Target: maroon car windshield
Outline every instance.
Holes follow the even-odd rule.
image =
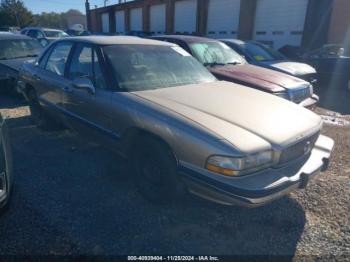
[[[216,42],[198,42],[190,44],[190,47],[194,55],[201,63],[205,65],[216,64],[226,65],[227,64],[244,64],[246,63],[245,59],[238,54],[225,44],[220,42]]]

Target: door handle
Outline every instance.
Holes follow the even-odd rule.
[[[66,86],[61,89],[65,92],[69,92],[67,93],[73,92],[73,89],[67,86]]]

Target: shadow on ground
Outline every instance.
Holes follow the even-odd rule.
[[[9,119],[10,124],[15,166],[15,178],[13,196],[9,210],[0,219],[0,254],[138,254],[142,255],[157,254],[209,254],[213,255],[234,254],[294,254],[305,223],[305,215],[301,206],[291,198],[286,197],[267,206],[255,209],[219,206],[191,196],[181,203],[171,205],[157,206],[149,203],[136,192],[126,162],[99,146],[87,143],[66,131],[44,133],[30,125],[28,117]]]

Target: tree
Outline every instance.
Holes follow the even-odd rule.
[[[75,17],[84,17],[84,14],[83,14],[78,10],[71,9],[66,12],[62,13],[49,12],[51,13],[44,12],[35,16],[35,21],[34,23],[36,26],[54,28],[61,29],[65,29],[68,27],[69,21],[70,20]]]
[[[63,23],[62,19],[61,14],[53,12],[47,13],[48,12],[44,12],[39,15],[35,15],[35,25],[43,27],[56,28],[63,28]]]
[[[34,22],[34,17],[32,13],[26,8],[22,0],[2,0],[0,6],[0,25],[3,26],[17,26],[22,28],[31,24]]]

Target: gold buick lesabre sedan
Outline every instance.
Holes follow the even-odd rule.
[[[312,177],[327,168],[334,144],[333,140],[320,134],[322,121],[320,117],[307,109],[278,97],[248,87],[218,80],[204,67],[184,50],[174,44],[132,37],[114,37],[91,36],[68,38],[52,43],[36,62],[25,64],[20,73],[18,87],[28,100],[33,118],[39,127],[47,128],[55,122],[59,122],[76,131],[115,150],[130,160],[133,168],[130,174],[134,176],[138,190],[149,199],[164,202],[181,197],[187,191],[217,203],[252,207],[261,205],[278,198],[295,189],[304,188]]]

